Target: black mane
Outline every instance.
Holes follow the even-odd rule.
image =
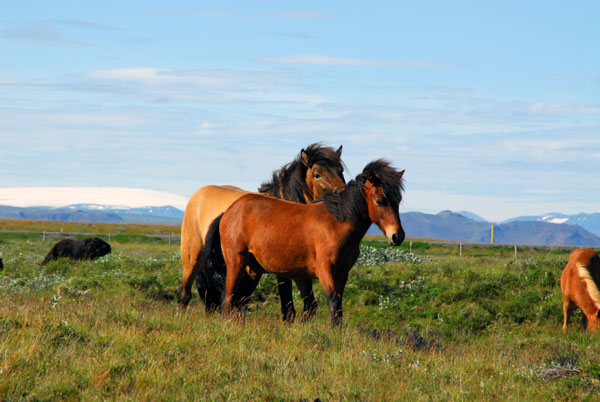
[[[307,170],[307,166],[302,161],[301,154],[297,154],[299,155],[291,162],[283,166],[278,170],[274,171],[271,181],[263,182],[258,190],[261,193],[265,193],[278,198],[299,203],[306,204],[305,194],[312,198],[313,195],[306,184],[305,178]],[[339,156],[333,148],[326,147],[319,143],[314,143],[304,149],[311,164],[318,164],[330,168],[343,170],[344,166]]]
[[[338,222],[352,221],[367,214],[367,209],[363,187],[366,181],[368,180],[383,188],[383,192],[389,203],[393,204],[400,203],[402,199],[402,192],[404,189],[404,183],[402,177],[403,171],[401,172],[392,167],[389,161],[382,159],[378,159],[367,164],[361,173],[353,180],[348,183],[344,189],[334,191],[330,190],[326,191],[317,201],[321,201],[325,203],[325,207],[332,213]]]

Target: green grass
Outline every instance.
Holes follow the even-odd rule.
[[[179,311],[174,297],[181,275],[178,246],[126,236],[112,239],[113,254],[93,262],[60,260],[41,267],[39,263],[54,242],[0,234],[0,250],[4,255],[5,270],[0,275],[0,394],[4,400],[316,400],[597,400],[600,393],[600,336],[579,330],[576,316],[571,331],[561,333],[562,312],[559,279],[569,251],[526,250],[516,263],[510,249],[478,249],[459,258],[454,247],[412,247],[418,258],[407,258],[407,253],[385,251],[388,247],[364,248],[361,264],[352,268],[344,297],[344,326],[339,329],[330,328],[325,299],[317,281],[314,285],[320,307],[317,316],[308,323],[281,324],[275,277],[265,275],[251,303],[244,324],[218,315],[206,315],[196,293],[186,312]],[[295,293],[297,310],[302,307]]]

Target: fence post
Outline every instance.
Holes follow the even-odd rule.
[[[515,263],[517,260],[517,247],[515,244],[514,249],[514,253]]]
[[[111,240],[111,234],[109,231],[108,236],[108,242],[112,241]]]
[[[410,241],[409,246],[409,253],[413,254],[412,253],[412,241]]]
[[[47,240],[46,239],[46,231],[43,231],[43,241]]]
[[[172,237],[173,233],[171,232],[169,236],[169,246],[171,246],[172,241]]]
[[[462,252],[462,243],[459,243],[459,254],[462,258],[463,253]]]

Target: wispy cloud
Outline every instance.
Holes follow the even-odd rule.
[[[278,11],[265,13],[261,14],[262,16],[279,18],[302,19],[314,19],[331,18],[335,18],[338,16],[336,14],[318,11],[312,10],[288,10],[284,11]]]
[[[239,19],[244,18],[266,18],[289,19],[318,19],[335,18],[339,16],[337,14],[313,10],[285,10],[265,12],[252,13],[236,12],[216,10],[191,10],[168,10],[152,13],[155,15],[177,15],[196,16],[214,18],[235,18]]]
[[[54,24],[59,26],[80,28],[97,30],[112,31],[117,31],[118,29],[116,27],[108,25],[96,23],[88,21],[81,20],[67,19],[55,19],[53,20],[48,20],[47,23],[50,24]]]
[[[0,31],[0,38],[10,40],[34,42],[67,47],[83,47],[92,46],[92,44],[87,42],[71,39],[66,36],[63,31],[67,29],[101,30],[102,31],[116,31],[117,29],[111,26],[80,20],[75,20],[66,19],[62,20],[48,20],[22,27],[8,28]]]
[[[600,106],[562,103],[549,103],[539,102],[531,105],[530,111],[536,113],[555,115],[591,115],[600,116]]]
[[[41,43],[59,46],[74,47],[79,47],[90,46],[90,44],[80,41],[67,39],[54,24],[42,23],[20,28],[15,28],[3,30],[0,34],[0,38],[10,40],[33,42]]]
[[[157,87],[174,88],[191,86],[196,88],[221,89],[264,87],[273,86],[275,82],[280,82],[286,79],[286,75],[281,74],[258,72],[248,72],[233,70],[216,70],[207,69],[187,70],[161,69],[149,67],[132,67],[126,68],[91,70],[85,76],[89,78],[112,81],[127,82]]]
[[[312,39],[316,36],[312,34],[305,31],[296,31],[294,32],[283,32],[273,33],[272,36],[289,38],[298,39]]]
[[[287,55],[283,56],[263,57],[258,59],[259,62],[278,64],[294,64],[311,65],[334,66],[357,66],[380,67],[395,67],[418,68],[425,68],[448,67],[452,64],[437,62],[416,60],[414,61],[405,61],[383,60],[363,58],[357,58],[339,57],[323,55]]]

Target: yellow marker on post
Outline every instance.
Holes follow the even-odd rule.
[[[492,223],[491,228],[491,244],[493,244],[494,234],[494,226]]]

